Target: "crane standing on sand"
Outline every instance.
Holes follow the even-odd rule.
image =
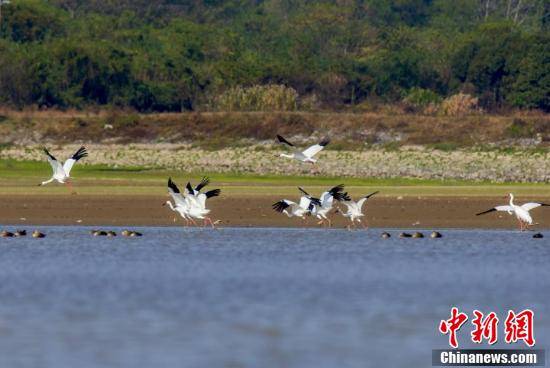
[[[515,215],[518,221],[519,225],[519,230],[524,231],[528,229],[528,227],[533,225],[533,220],[529,212],[531,210],[538,207],[545,206],[550,206],[549,204],[540,203],[534,202],[526,203],[522,205],[517,205],[513,203],[514,199],[514,195],[511,193],[509,193],[509,205],[497,206],[486,211],[481,212],[476,214],[476,216],[486,214],[491,212],[498,211],[506,212],[511,215]]]

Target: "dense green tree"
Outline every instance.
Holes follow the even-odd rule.
[[[178,111],[210,108],[209,104],[226,91],[255,85],[282,84],[296,90],[303,99],[317,101],[324,108],[339,108],[368,100],[398,102],[416,90],[444,97],[465,90],[476,95],[488,109],[504,106],[549,109],[548,62],[549,3],[544,0],[322,0],[90,0],[15,0],[4,8],[0,31],[0,103],[16,107],[31,105],[62,108],[85,108],[92,105],[130,107],[143,111]]]
[[[475,86],[477,94],[481,96],[484,107],[492,107],[501,103],[504,99],[505,84],[511,76],[516,75],[519,67],[519,61],[526,52],[528,48],[521,35],[510,23],[491,23],[483,25],[468,35],[464,44],[458,51],[454,57],[453,68],[456,78],[462,83],[470,83]]]
[[[519,70],[516,77],[510,80],[510,85],[507,97],[508,101],[515,106],[531,108],[537,108],[550,111],[550,36],[546,33],[535,36],[533,40],[529,43],[529,52],[523,57],[519,63]]]

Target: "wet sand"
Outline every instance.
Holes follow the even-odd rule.
[[[4,225],[24,226],[29,225],[77,225],[104,226],[165,226],[184,225],[183,219],[163,205],[168,196],[144,195],[117,195],[116,196],[80,195],[0,195],[0,223]],[[471,198],[455,197],[405,197],[401,199],[394,197],[375,197],[368,203],[366,212],[369,227],[398,228],[517,228],[517,220],[505,213],[492,213],[482,216],[475,216],[475,213],[488,209],[498,204],[505,204],[505,199],[495,204],[495,198],[475,197]],[[317,220],[311,217],[305,221],[295,218],[289,218],[272,210],[271,205],[278,200],[281,196],[255,196],[248,198],[241,195],[229,195],[213,199],[209,203],[212,220],[220,220],[219,226],[254,227],[318,227]],[[536,223],[541,223],[535,229],[550,228],[550,207],[543,207],[531,211]],[[339,214],[331,214],[334,227],[345,227],[348,221]],[[550,198],[540,198],[549,204]]]

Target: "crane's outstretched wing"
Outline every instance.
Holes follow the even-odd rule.
[[[88,156],[88,154],[85,147],[81,146],[72,156],[72,157],[65,161],[64,165],[63,166],[63,171],[64,169],[66,175],[69,176],[71,170],[74,164],[81,159],[87,156]]]
[[[521,206],[524,210],[529,211],[535,208],[542,206],[550,206],[549,204],[539,203],[526,203],[522,205]]]
[[[306,192],[303,188],[299,187],[298,186],[299,191],[309,198],[311,197],[309,193]]]
[[[284,199],[282,200],[277,202],[272,205],[272,208],[276,211],[280,213],[283,213],[283,211],[290,207],[294,208],[295,209],[297,205],[298,206],[295,202],[288,200]]]
[[[351,197],[349,196],[348,192],[344,192],[342,195],[342,200],[340,201],[347,202],[351,201]]]
[[[311,158],[324,149],[324,147],[330,143],[330,141],[328,138],[324,139],[319,143],[308,148],[302,152],[303,155],[307,157]]]
[[[169,178],[168,181],[168,190],[170,195],[174,200],[176,204],[182,206],[186,206],[186,203],[184,198],[176,184],[173,182],[171,178]]]
[[[201,193],[197,195],[196,196],[197,200],[200,205],[202,209],[206,209],[206,200],[209,198],[215,197],[220,195],[221,191],[220,189],[215,189],[205,193]],[[193,197],[195,196],[190,196]]]
[[[358,201],[357,204],[358,208],[361,209],[365,201],[369,199],[371,197],[379,193],[379,191],[375,191],[377,192],[374,192],[365,196]]]
[[[185,189],[186,187],[186,194],[190,194],[193,195],[195,194],[194,190],[191,185],[190,182],[187,182]]]
[[[277,135],[277,138],[279,142],[289,145],[289,146],[294,147],[294,145],[283,137],[279,135]]]
[[[47,156],[48,157],[47,159],[52,168],[54,175],[59,174],[63,174],[62,171],[62,166],[60,162],[52,155],[50,153],[46,148],[43,148],[43,150]]]
[[[488,210],[478,213],[475,215],[477,216],[485,214],[496,211],[511,212],[513,211],[513,208],[511,206],[507,205],[502,205],[504,206],[497,206]]]
[[[344,200],[346,198],[343,196],[347,195],[347,193],[343,193],[344,188],[344,184],[340,184],[330,189],[328,192],[335,200],[340,201]]]
[[[210,191],[209,191],[205,193],[206,198],[209,198],[219,196],[221,194],[221,190],[219,189],[215,189]]]
[[[344,193],[342,192],[344,188],[344,184],[340,184],[321,194],[320,199],[323,208],[328,208],[332,206],[334,200],[341,201],[343,200]]]
[[[316,205],[321,205],[321,200],[318,198],[313,197],[302,188],[300,187],[297,188],[304,194],[304,197],[308,199],[308,200]],[[309,202],[307,206],[303,206],[303,208],[307,208],[308,205],[309,207]]]
[[[200,180],[202,181],[195,187],[195,191],[197,192],[201,192],[199,191],[210,183],[210,179],[208,177],[204,177]]]

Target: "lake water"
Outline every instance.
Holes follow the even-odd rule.
[[[443,239],[399,239],[395,230],[390,240],[379,239],[382,230],[356,231],[309,229],[227,229],[141,228],[143,238],[93,238],[85,227],[40,227],[48,236],[44,239],[0,239],[0,367],[263,367],[426,367],[431,365],[431,349],[448,347],[447,337],[437,331],[439,320],[449,318],[451,305],[470,315],[470,321],[459,332],[460,347],[472,347],[469,337],[473,309],[497,312],[503,326],[508,308],[519,312],[528,307],[535,311],[535,334],[538,348],[549,348],[550,341],[550,233],[543,239],[532,239],[530,234],[508,231],[443,231]],[[524,348],[525,344],[508,345],[499,342],[496,346]]]

